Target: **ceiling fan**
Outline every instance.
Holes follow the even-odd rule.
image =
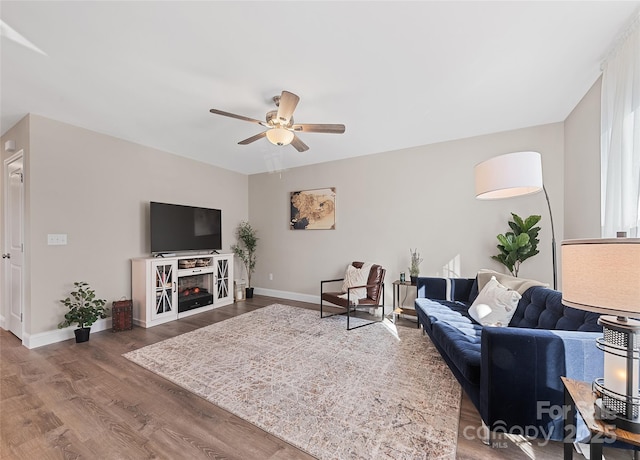
[[[211,114],[212,113],[259,124],[269,129],[237,143],[241,145],[246,145],[265,137],[273,144],[282,146],[290,144],[300,152],[308,150],[310,148],[295,134],[301,132],[329,133],[340,134],[345,132],[344,124],[295,124],[292,116],[300,98],[296,95],[287,91],[282,91],[281,95],[272,97],[278,109],[270,111],[266,114],[266,121],[263,121],[215,109],[210,109]]]

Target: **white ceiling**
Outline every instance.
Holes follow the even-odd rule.
[[[640,1],[568,2],[273,2],[213,1],[187,2],[21,2],[1,1],[0,124],[3,133],[30,112],[240,172],[250,174],[393,150],[564,120],[600,74],[600,65],[615,40],[640,5]],[[274,107],[270,98],[285,89],[301,97],[294,116],[297,123],[345,123],[344,135],[309,133],[299,135],[311,149],[301,154],[291,146],[277,147],[263,139],[245,147],[236,143],[261,131],[262,126],[208,113],[211,107],[259,119]],[[25,46],[20,36],[36,47]]]

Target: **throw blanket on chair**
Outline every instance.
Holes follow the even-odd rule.
[[[367,284],[369,276],[373,263],[365,262],[362,267],[359,269],[350,264],[347,267],[341,292],[346,292],[338,297],[346,299],[349,294],[349,299],[353,304],[358,305],[358,300],[367,297],[367,287],[352,289],[348,295],[347,293],[347,289],[355,286],[363,286]]]

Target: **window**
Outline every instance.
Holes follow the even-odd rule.
[[[624,231],[630,237],[640,237],[640,44],[640,13],[637,16],[603,65],[601,132],[601,187],[602,237],[615,237],[617,232]]]

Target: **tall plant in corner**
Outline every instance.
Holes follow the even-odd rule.
[[[252,289],[251,278],[252,274],[255,270],[256,260],[256,252],[258,239],[256,230],[246,221],[241,221],[237,228],[236,233],[238,243],[231,246],[231,248],[234,253],[243,263],[247,273],[247,294],[251,293],[250,289]]]
[[[541,228],[535,225],[540,221],[541,215],[531,215],[524,220],[515,213],[511,213],[513,218],[508,224],[512,231],[502,234],[496,235],[499,242],[497,246],[500,252],[498,255],[491,256],[491,258],[505,265],[512,275],[517,277],[519,272],[520,267],[523,262],[539,253],[537,246],[539,242],[538,235]]]

